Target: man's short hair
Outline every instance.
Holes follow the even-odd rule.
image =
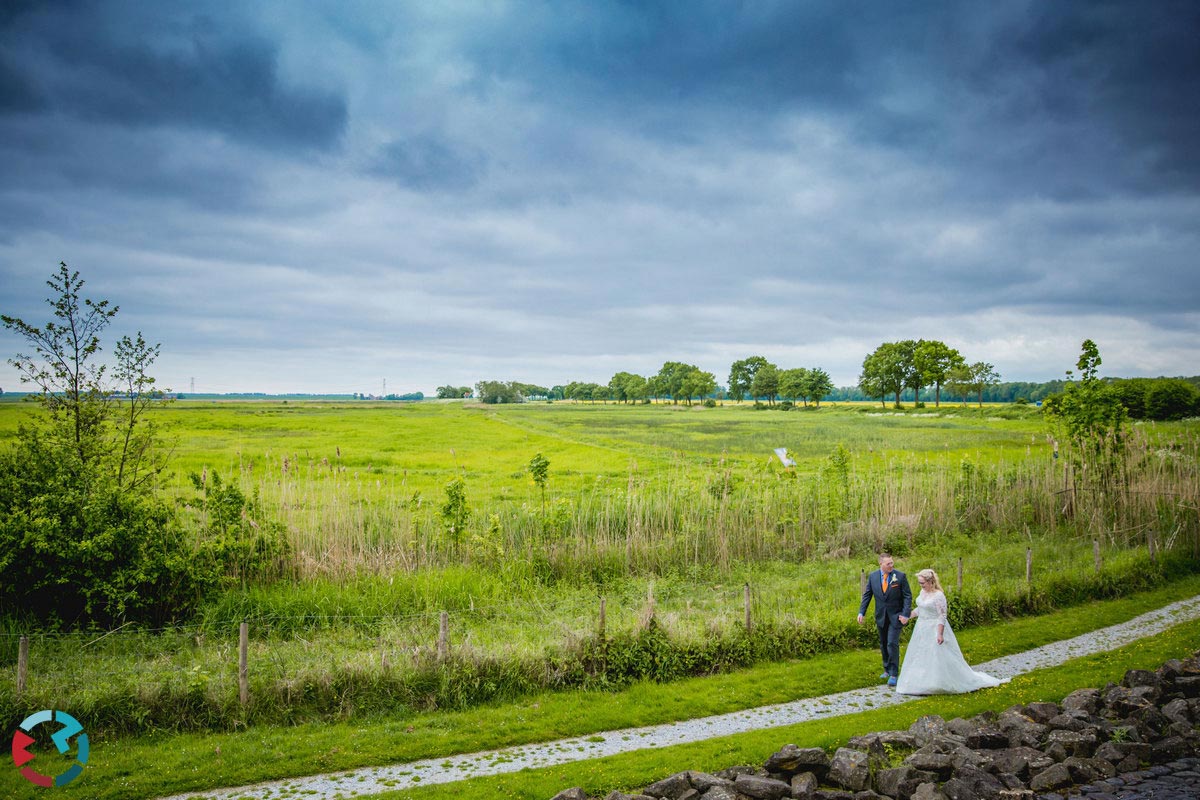
[[[881,562],[886,559],[891,559],[894,557],[887,551],[879,553],[878,557],[878,561]]]

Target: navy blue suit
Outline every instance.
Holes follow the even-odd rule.
[[[882,570],[875,570],[869,574],[866,588],[864,592],[858,613],[865,616],[869,604],[875,599],[875,621],[879,631],[880,645],[884,671],[891,677],[899,677],[899,644],[901,627],[898,616],[910,617],[912,595],[906,576],[897,570],[891,572],[889,578],[889,586],[885,594],[882,583]]]

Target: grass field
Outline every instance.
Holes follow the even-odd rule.
[[[29,690],[18,700],[11,669],[0,680],[0,712],[10,721],[32,708],[69,706],[86,714],[95,732],[119,735],[372,718],[404,719],[431,708],[465,709],[550,689],[618,688],[635,679],[671,680],[870,644],[871,634],[851,623],[862,573],[884,547],[909,571],[932,565],[953,588],[955,623],[964,628],[1173,581],[1200,553],[1200,425],[1196,420],[1133,427],[1118,493],[1101,495],[1052,454],[1053,431],[1032,407],[943,408],[903,414],[874,405],[825,405],[820,410],[758,411],[748,404],[712,408],[559,403],[489,407],[460,403],[238,402],[177,402],[154,411],[175,451],[163,488],[183,500],[195,494],[187,474],[217,472],[260,500],[268,516],[282,522],[292,548],[277,579],[234,582],[202,604],[195,617],[163,630],[48,632],[16,619],[1,620],[0,665],[15,663],[17,634],[32,634]],[[237,624],[251,622],[251,705],[237,704]],[[463,479],[468,524],[451,532],[442,513],[446,484]],[[0,439],[14,432],[30,406],[0,402]],[[538,452],[551,462],[545,497],[525,466]],[[798,465],[786,470],[771,451],[785,446]],[[441,613],[449,623],[445,657],[438,656]],[[606,609],[605,631],[598,631],[601,597]],[[959,558],[965,571],[961,590],[955,585]],[[753,630],[744,627],[748,597]]]
[[[897,521],[911,533],[914,515],[930,531],[960,530],[957,519],[939,519],[937,505],[972,502],[992,477],[1021,474],[1054,481],[1048,430],[1035,409],[998,407],[917,414],[882,413],[877,406],[824,406],[820,411],[760,412],[748,404],[709,408],[664,405],[626,406],[563,403],[489,407],[459,403],[291,403],[279,402],[177,402],[154,412],[174,452],[165,487],[182,498],[195,495],[187,475],[215,471],[261,497],[269,510],[287,525],[299,575],[332,574],[343,577],[466,560],[502,562],[548,550],[561,556],[622,554],[619,572],[664,572],[717,560],[722,568],[761,557],[790,559],[814,554],[818,544],[869,528],[884,536]],[[468,535],[450,548],[437,515],[448,480],[463,477],[471,512]],[[11,435],[32,404],[0,402],[0,438]],[[544,498],[525,467],[536,452],[551,461]],[[1195,428],[1161,426],[1151,434],[1156,439],[1190,435]],[[771,451],[786,446],[799,466],[785,471]],[[842,472],[830,468],[830,455],[846,447]]]
[[[941,413],[898,413],[872,405],[842,404],[789,412],[755,411],[750,403],[718,407],[566,403],[489,406],[457,402],[412,403],[241,401],[180,402],[161,407],[155,415],[174,447],[173,483],[183,490],[187,473],[205,468],[252,474],[287,469],[305,471],[317,480],[324,471],[361,478],[364,494],[372,490],[370,478],[387,482],[387,492],[438,494],[448,478],[465,474],[481,501],[506,498],[536,499],[524,468],[535,453],[542,452],[551,460],[552,485],[566,495],[605,480],[623,483],[631,472],[656,478],[684,466],[698,469],[724,463],[732,467],[774,469],[773,449],[786,446],[802,472],[814,472],[839,443],[856,455],[865,470],[900,458],[951,464],[966,456],[987,463],[1050,455],[1049,432],[1036,409],[1009,406],[945,407]],[[0,437],[12,434],[20,420],[33,412],[32,404],[0,402]]]
[[[489,564],[544,559],[557,575],[601,572],[660,574],[706,564],[725,570],[746,561],[846,556],[918,537],[968,532],[1065,533],[1117,543],[1140,540],[1152,526],[1163,536],[1193,535],[1197,525],[1197,422],[1137,425],[1131,440],[1127,502],[1094,504],[1085,497],[1065,516],[1062,490],[1076,479],[1052,454],[1053,432],[1034,407],[958,407],[902,414],[873,405],[826,404],[820,410],[756,411],[750,403],[709,408],[660,405],[630,406],[567,403],[487,406],[450,402],[405,403],[176,402],[155,412],[174,450],[165,488],[183,498],[194,494],[187,474],[214,471],[260,497],[267,510],[285,524],[296,552],[287,569],[297,577],[332,576],[340,579],[470,561]],[[465,528],[448,537],[440,513],[448,480],[463,479],[469,515]],[[30,406],[1,403],[0,436],[10,435]],[[525,467],[538,452],[551,462],[544,496]],[[787,471],[771,452],[785,446],[798,465]]]

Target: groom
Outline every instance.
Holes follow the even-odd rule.
[[[869,574],[866,588],[863,593],[857,620],[860,625],[864,623],[864,616],[872,598],[875,602],[875,619],[879,634],[884,673],[879,678],[886,679],[889,686],[895,686],[899,673],[899,644],[902,620],[906,622],[911,610],[912,596],[906,575],[894,569],[894,561],[889,553],[881,553],[879,557],[880,569]]]

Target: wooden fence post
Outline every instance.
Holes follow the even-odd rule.
[[[959,594],[961,594],[963,583],[963,559],[960,557],[957,558],[957,590]]]
[[[1094,570],[1098,575],[1101,571],[1102,561],[1099,539],[1093,539]]]
[[[1155,534],[1153,530],[1148,530],[1147,535],[1147,541],[1149,556],[1151,563],[1156,563],[1157,558]]]
[[[745,628],[748,635],[752,629],[751,600],[751,590],[750,585],[747,581],[744,586],[744,606]]]
[[[239,697],[240,705],[244,708],[249,704],[248,670],[248,622],[244,621],[239,626]]]
[[[867,584],[867,577],[865,569],[860,569],[860,575],[859,592],[860,596],[866,592]]]
[[[607,675],[607,651],[606,628],[606,597],[601,595],[599,599],[599,613],[598,626],[599,648],[599,675]]]
[[[1070,479],[1069,465],[1064,463],[1063,468],[1063,489],[1064,503],[1062,513],[1065,516],[1071,516],[1074,512],[1073,506],[1074,498],[1074,492],[1071,490]]]
[[[27,684],[29,649],[29,640],[27,635],[22,635],[19,640],[19,647],[17,668],[16,689],[18,697],[24,694]]]
[[[1026,553],[1026,580],[1027,584],[1031,584],[1032,580],[1032,552],[1031,548],[1027,548]]]
[[[440,613],[439,634],[437,648],[437,655],[439,662],[447,659],[449,646],[448,643],[448,632],[449,628],[448,617],[448,612],[443,611]]]

